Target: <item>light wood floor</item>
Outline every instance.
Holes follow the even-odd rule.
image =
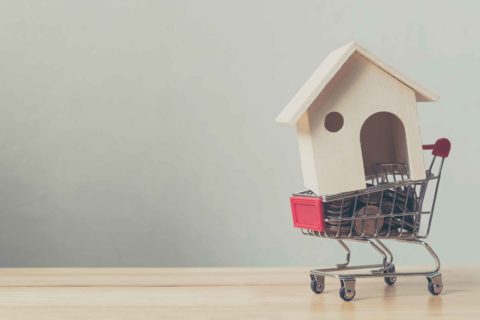
[[[427,318],[444,319],[480,319],[480,267],[460,267],[442,270],[445,291],[439,296],[431,296],[426,289],[426,279],[422,277],[399,278],[396,285],[392,287],[386,286],[382,279],[357,279],[357,294],[353,302],[345,302],[338,297],[339,282],[334,279],[327,279],[325,293],[316,296],[309,289],[308,268],[272,268],[172,269],[0,269],[0,319],[243,319],[423,319]]]

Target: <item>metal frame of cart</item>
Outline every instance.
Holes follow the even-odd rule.
[[[408,180],[408,166],[398,163],[378,164],[376,174],[368,178],[368,185],[365,189],[328,196],[318,196],[309,191],[295,193],[291,198],[294,222],[304,235],[335,239],[346,252],[346,261],[333,268],[310,270],[311,290],[318,294],[323,292],[325,287],[324,277],[332,277],[340,280],[340,297],[346,301],[354,299],[356,278],[382,277],[388,285],[393,285],[400,276],[425,276],[428,281],[428,291],[435,296],[441,293],[443,286],[440,270],[440,259],[431,247],[423,240],[429,236],[444,161],[450,150],[450,142],[444,138],[439,140],[433,145],[424,145],[423,150],[432,150],[433,157],[425,178],[421,180]],[[431,270],[407,272],[396,272],[392,253],[382,240],[395,240],[424,247],[434,260],[435,267]],[[350,250],[344,240],[367,243],[384,257],[381,264],[350,266]],[[312,226],[302,227],[300,214],[311,215],[311,209],[305,210],[305,206],[312,204],[319,210],[319,220],[315,223],[309,215],[308,222]],[[296,207],[299,202],[302,207]]]

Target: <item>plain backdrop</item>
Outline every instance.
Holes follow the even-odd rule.
[[[479,263],[477,239],[480,224],[479,201],[479,142],[480,5],[478,1],[153,1],[0,0],[0,266],[242,266],[331,265],[344,259],[341,248],[334,242],[305,237],[292,226],[288,195],[303,188],[295,129],[274,123],[275,117],[331,50],[354,40],[420,84],[440,95],[439,103],[418,104],[423,143],[431,143],[438,137],[450,137],[454,148],[446,164],[429,241],[446,264]],[[394,245],[400,264],[429,264],[429,260],[420,249]],[[356,245],[353,258],[360,262],[380,261],[373,251]]]

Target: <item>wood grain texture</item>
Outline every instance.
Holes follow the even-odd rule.
[[[0,270],[0,319],[343,319],[480,319],[480,267],[457,267],[443,270],[444,292],[439,296],[432,296],[427,292],[425,279],[421,277],[399,278],[395,286],[389,287],[384,284],[382,279],[358,279],[357,284],[357,296],[353,302],[344,302],[338,296],[339,283],[334,279],[327,279],[325,293],[316,296],[309,290],[308,268],[247,268],[177,269],[170,268],[160,269],[141,268],[133,269],[6,269]]]

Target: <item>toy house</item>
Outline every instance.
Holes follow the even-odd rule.
[[[352,42],[331,52],[279,115],[275,121],[296,126],[301,159],[302,170],[305,187],[320,195],[336,194],[365,188],[366,178],[374,174],[374,165],[378,163],[403,163],[407,165],[408,177],[414,180],[426,178],[417,110],[417,101],[423,102],[436,101],[436,96],[385,64],[358,44]]]

